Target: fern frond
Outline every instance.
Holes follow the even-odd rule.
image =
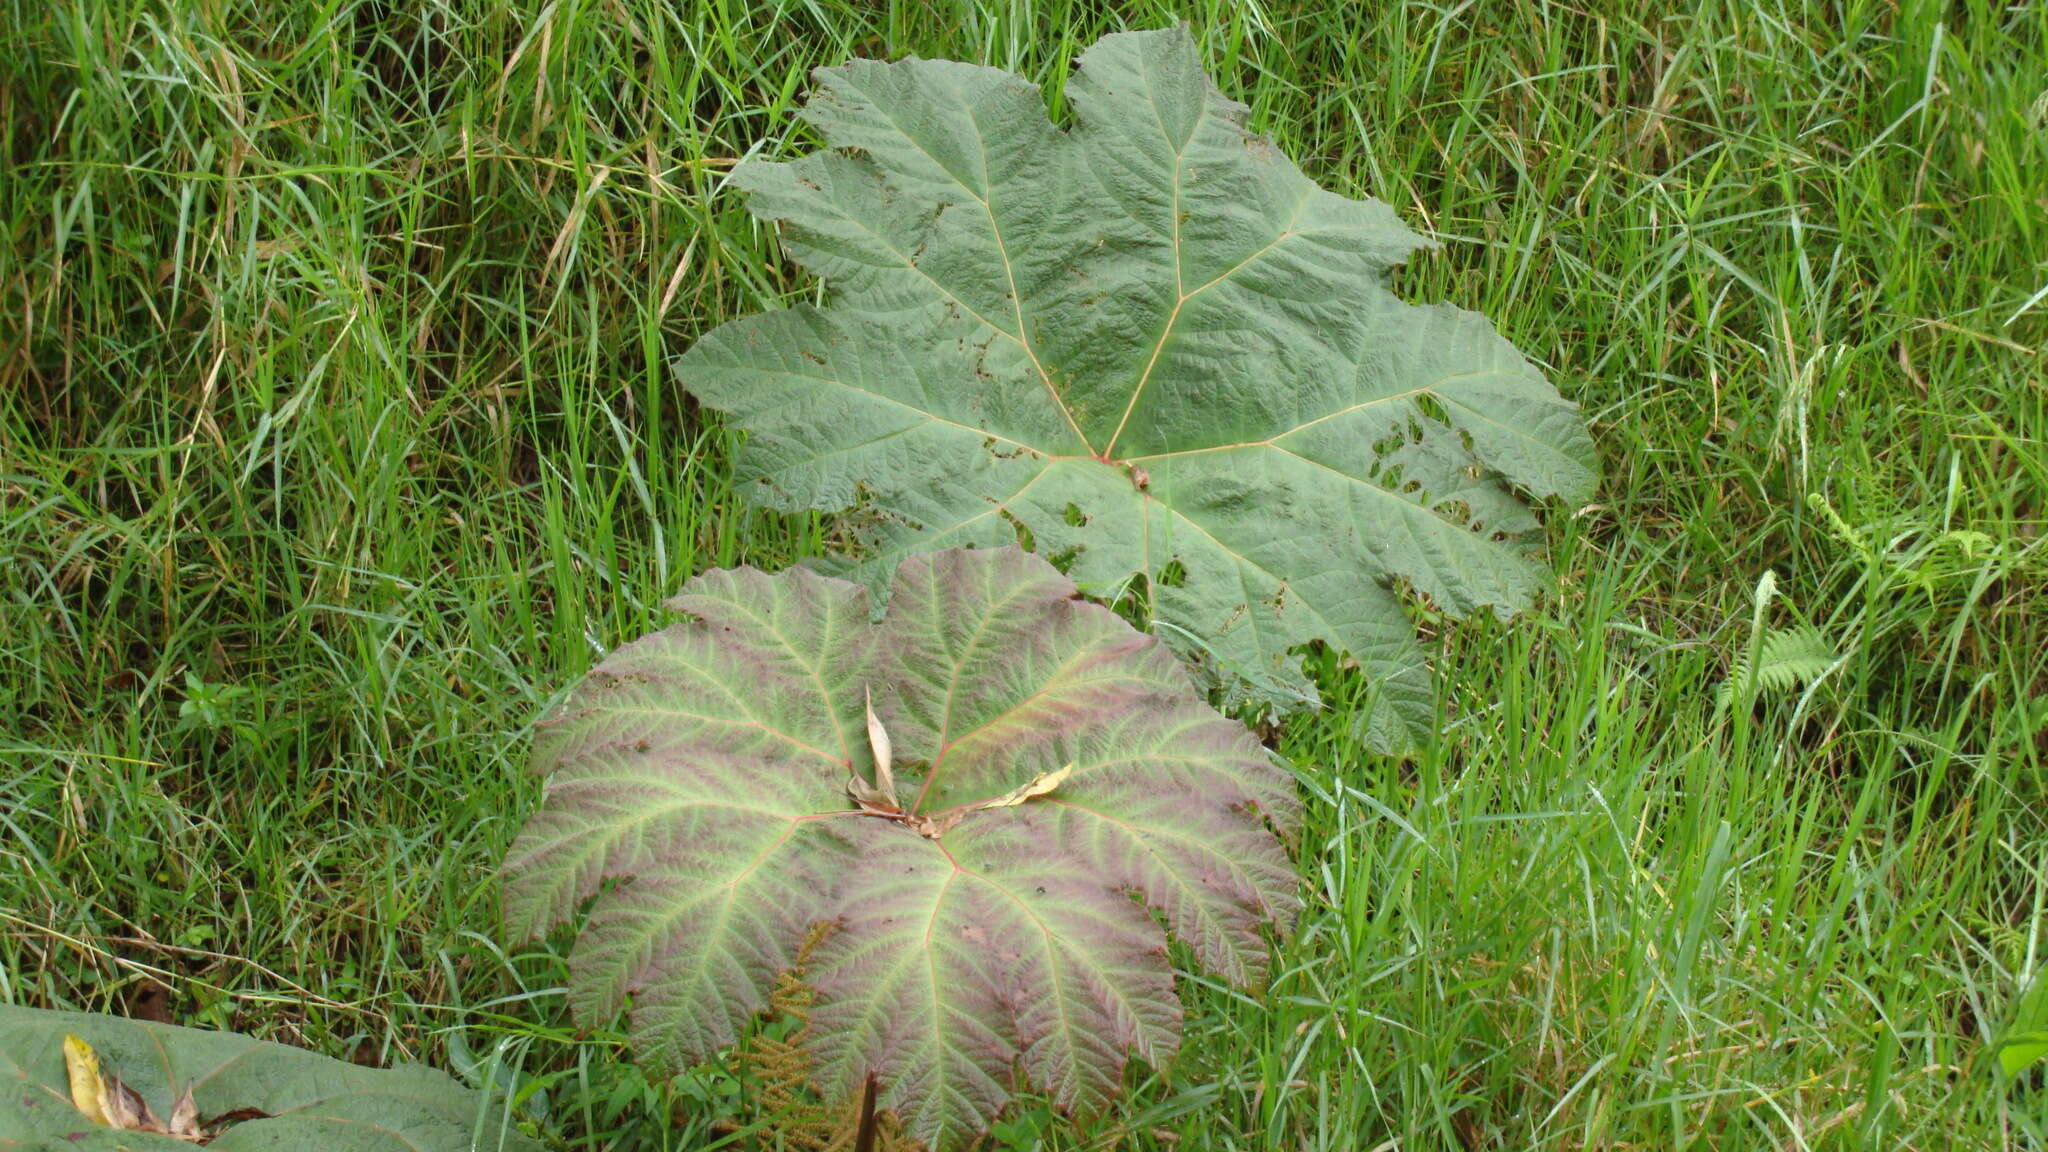
[[[1737,656],[1729,674],[1716,689],[1716,709],[1725,709],[1733,703],[1737,692],[1780,695],[1810,683],[1825,673],[1839,659],[1836,650],[1817,627],[1802,624],[1780,629],[1766,628],[1760,642],[1747,648]]]

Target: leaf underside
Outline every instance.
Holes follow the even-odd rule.
[[[677,364],[682,385],[749,433],[738,462],[744,494],[775,509],[856,509],[854,573],[879,590],[907,554],[1027,539],[1089,589],[1110,590],[1138,573],[1149,579],[1161,635],[1228,681],[1271,703],[1307,697],[1296,647],[1319,639],[1355,654],[1381,689],[1368,736],[1381,747],[1409,746],[1433,724],[1430,683],[1395,587],[1404,584],[1455,615],[1525,605],[1539,580],[1525,553],[1538,532],[1528,499],[1589,495],[1592,450],[1578,413],[1476,312],[1403,303],[1385,285],[1387,271],[1424,243],[1385,205],[1325,192],[1243,122],[1246,110],[1213,88],[1186,31],[1112,34],[1083,54],[1063,93],[1075,127],[1056,129],[1035,86],[1004,71],[945,61],[857,62],[824,71],[803,116],[832,147],[789,163],[747,162],[733,176],[756,216],[779,224],[787,251],[830,284],[833,301],[737,319],[702,338]]]
[[[1298,882],[1280,839],[1299,818],[1292,783],[1243,729],[1202,704],[1175,658],[1105,608],[1075,598],[1075,585],[1042,560],[1014,548],[921,554],[899,565],[886,616],[873,624],[864,587],[805,570],[707,572],[670,603],[688,619],[614,651],[541,729],[534,766],[550,775],[546,801],[505,862],[510,928],[528,934],[570,921],[595,896],[571,955],[571,1002],[582,1021],[600,1024],[627,1003],[637,1052],[675,1068],[737,1042],[816,923],[833,927],[805,961],[820,1089],[844,1099],[878,1076],[884,1100],[927,1145],[954,1144],[985,1127],[1013,1091],[1014,1071],[1066,1109],[1095,1111],[1118,1091],[1128,1051],[1156,1065],[1175,1052],[1182,1016],[1165,950],[1168,931],[1188,945],[1202,967],[1243,986],[1262,980],[1267,962],[1264,925],[1292,920]],[[849,779],[876,780],[867,719],[870,703],[893,748],[901,818],[861,810],[848,795]],[[1025,784],[1028,798],[991,807]]]
[[[0,1006],[0,1151],[29,1152],[64,1150],[192,1150],[196,1145],[173,1137],[96,1125],[78,1113],[67,1082],[64,1037],[75,1033],[93,1049],[102,1070],[129,1086],[157,1115],[172,1116],[179,1095],[189,1087],[201,1121],[218,1134],[205,1147],[223,1152],[462,1152],[501,1149],[505,1152],[538,1152],[538,1144],[509,1130],[499,1142],[499,1108],[437,1070],[412,1065],[385,1070],[361,1067],[291,1047],[226,1033],[89,1014]]]

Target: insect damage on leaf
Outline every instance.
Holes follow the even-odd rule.
[[[1282,843],[1299,818],[1292,781],[1243,730],[1199,701],[1181,664],[1044,562],[1015,548],[922,554],[899,566],[885,617],[873,623],[865,588],[803,569],[716,571],[695,578],[671,604],[686,620],[617,649],[540,729],[534,764],[549,776],[546,800],[505,861],[510,927],[531,934],[589,913],[570,956],[570,1002],[581,1021],[597,1025],[630,1004],[630,1032],[640,1054],[676,1067],[736,1044],[819,924],[833,928],[806,958],[815,1077],[827,1097],[848,1100],[874,1075],[885,1107],[927,1145],[956,1145],[985,1129],[1022,1078],[1066,1109],[1093,1112],[1119,1091],[1127,1054],[1160,1065],[1176,1050],[1182,1015],[1165,949],[1169,932],[1187,944],[1201,967],[1242,986],[1264,979],[1267,927],[1292,920],[1298,882]],[[893,762],[892,797],[848,795],[862,758]]]
[[[1210,84],[1190,35],[1179,30],[1110,35],[1085,52],[1063,92],[1075,126],[1056,129],[1036,86],[1000,70],[944,61],[858,62],[822,70],[804,116],[830,147],[788,163],[746,162],[733,175],[755,216],[778,225],[786,250],[828,283],[830,301],[735,320],[704,337],[677,362],[682,386],[748,433],[737,460],[743,492],[779,510],[860,508],[848,524],[858,543],[843,566],[879,592],[903,557],[931,549],[1023,542],[1090,588],[1149,578],[1159,635],[1244,695],[1285,707],[1313,698],[1296,650],[1315,640],[1349,651],[1376,681],[1378,705],[1364,733],[1383,748],[1411,745],[1434,724],[1431,684],[1396,588],[1411,589],[1451,615],[1520,608],[1542,581],[1524,552],[1538,537],[1534,500],[1582,500],[1593,486],[1592,448],[1577,410],[1475,312],[1401,302],[1385,283],[1389,269],[1426,244],[1384,204],[1326,192],[1244,124],[1246,110]]]

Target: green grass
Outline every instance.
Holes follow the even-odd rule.
[[[1556,595],[1516,622],[1429,619],[1447,719],[1443,741],[1411,763],[1365,755],[1347,737],[1361,686],[1342,668],[1322,669],[1332,707],[1278,733],[1312,802],[1300,863],[1312,903],[1263,998],[1189,981],[1188,1041],[1169,1079],[1135,1070],[1124,1116],[1080,1129],[1027,1102],[997,1133],[999,1147],[1186,1149],[2048,1148],[2048,1083],[1995,1072],[1996,1041],[2048,1011],[2048,7],[2022,2],[1659,5],[1158,3],[516,2],[0,0],[0,875],[0,1002],[120,1011],[146,978],[169,984],[174,1016],[375,1062],[412,1058],[519,1083],[536,1128],[564,1150],[775,1147],[773,1127],[717,1069],[662,1084],[632,1069],[614,1031],[575,1032],[562,1005],[562,945],[501,939],[489,875],[539,790],[520,770],[529,725],[602,651],[659,621],[659,600],[706,566],[779,566],[830,547],[835,525],[748,512],[729,491],[730,437],[676,393],[664,362],[712,324],[814,292],[720,184],[734,158],[806,146],[790,115],[811,67],[857,54],[978,58],[1058,84],[1071,57],[1104,30],[1190,20],[1222,85],[1320,181],[1386,200],[1445,246],[1400,275],[1404,292],[1481,308],[1588,412],[1606,473],[1596,504],[1552,510]],[[1823,674],[1720,685],[1771,629],[1814,628],[1836,656]]]

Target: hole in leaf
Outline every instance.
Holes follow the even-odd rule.
[[[1184,586],[1186,575],[1186,569],[1179,559],[1170,560],[1159,572],[1155,578],[1158,584],[1165,587],[1176,588]]]
[[[1081,527],[1089,522],[1089,517],[1073,503],[1069,501],[1064,510],[1064,517],[1067,524],[1073,527]]]
[[[1000,510],[999,516],[1012,526],[1019,546],[1027,551],[1036,551],[1035,544],[1035,536],[1027,526],[1007,508]]]

